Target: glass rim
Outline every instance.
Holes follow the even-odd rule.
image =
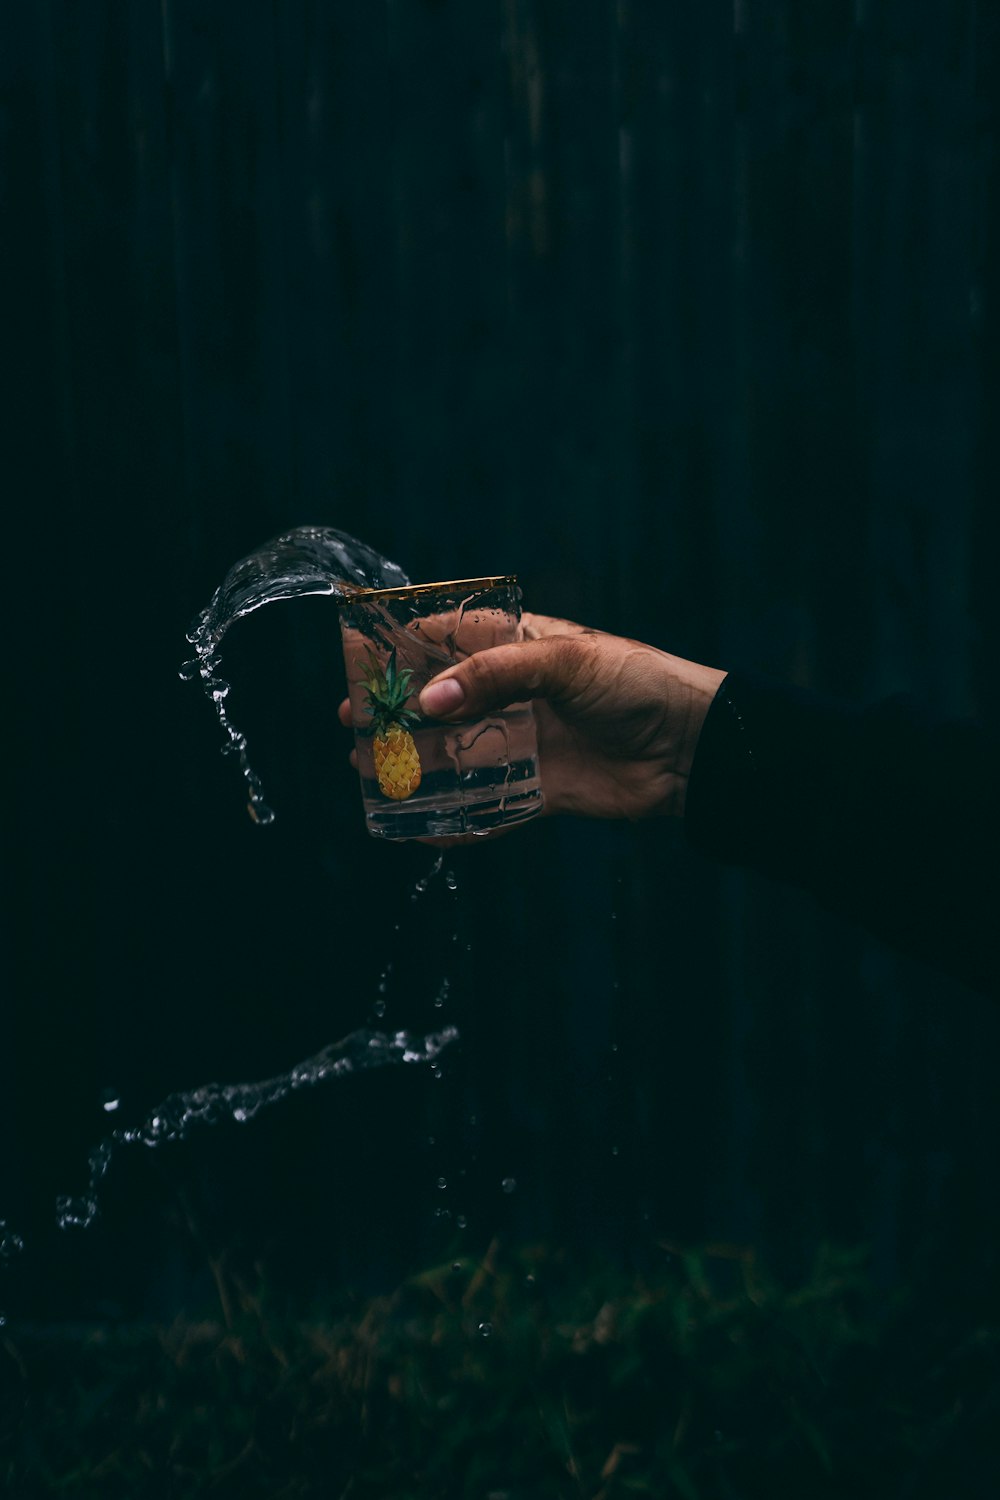
[[[418,584],[410,584],[388,588],[366,588],[362,587],[346,590],[339,603],[344,604],[372,602],[384,599],[403,599],[443,590],[470,589],[482,589],[504,585],[517,585],[517,575],[499,575],[490,577],[449,580]]]

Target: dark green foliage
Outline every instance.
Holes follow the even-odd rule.
[[[230,1321],[180,1321],[168,1328],[11,1330],[3,1345],[5,1400],[1,1475],[5,1494],[119,1497],[147,1495],[418,1497],[588,1497],[593,1500],[633,1497],[892,1496],[960,1422],[961,1407],[988,1392],[998,1360],[1000,1326],[976,1329],[941,1359],[942,1335],[906,1297],[890,1305],[872,1288],[861,1255],[824,1251],[806,1285],[784,1291],[761,1274],[751,1251],[720,1245],[695,1254],[666,1246],[656,1274],[634,1275],[539,1249],[503,1251],[495,1241],[482,1260],[450,1263],[409,1279],[392,1294],[294,1317],[268,1305],[268,1296],[230,1285],[224,1298]]]

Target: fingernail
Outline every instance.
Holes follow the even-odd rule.
[[[442,715],[456,709],[463,700],[465,695],[461,683],[452,676],[429,684],[422,692],[419,700],[421,709],[426,713],[434,715]]]

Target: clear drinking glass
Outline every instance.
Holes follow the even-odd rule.
[[[542,809],[534,715],[529,702],[513,704],[485,718],[454,724],[421,716],[417,700],[422,687],[434,676],[477,651],[521,639],[521,593],[515,577],[507,576],[379,589],[353,589],[340,604],[340,618],[363,801],[370,834],[395,840],[480,833],[522,822]]]

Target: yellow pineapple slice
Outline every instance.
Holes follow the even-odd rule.
[[[405,706],[409,694],[412,668],[397,672],[395,647],[384,669],[374,651],[368,650],[367,666],[362,667],[360,681],[365,684],[367,709],[372,719],[373,753],[379,787],[385,797],[402,802],[413,794],[422,782],[419,755],[409,727],[420,723],[420,716]]]
[[[384,795],[395,800],[404,800],[413,794],[421,783],[421,770],[418,752],[412,734],[397,724],[392,724],[384,737],[376,733],[373,745],[375,767],[380,788]]]

